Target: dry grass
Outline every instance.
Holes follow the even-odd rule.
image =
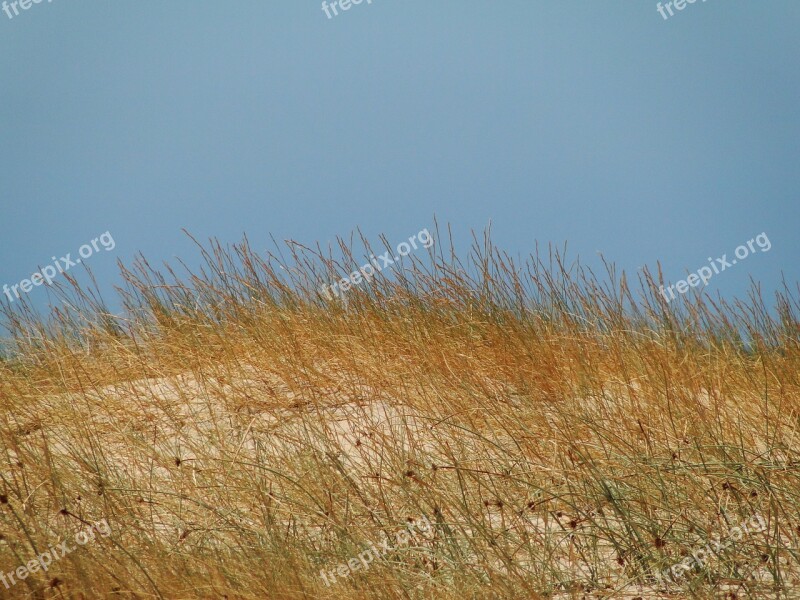
[[[53,313],[44,319],[22,304],[2,310],[12,343],[1,364],[0,571],[8,573],[91,522],[106,518],[113,534],[86,545],[0,594],[10,598],[449,598],[798,597],[800,348],[797,298],[786,288],[769,311],[756,292],[748,301],[729,305],[695,298],[665,304],[646,270],[633,290],[611,267],[602,279],[552,251],[519,264],[480,239],[464,264],[446,250],[437,234],[436,251],[422,259],[407,257],[402,273],[377,278],[346,293],[346,302],[324,300],[316,290],[366,262],[342,243],[343,261],[291,242],[287,256],[260,258],[247,246],[204,245],[205,265],[196,273],[155,272],[142,258],[123,270],[125,317],[112,317],[95,292],[75,286],[58,291]],[[766,531],[746,536],[666,590],[651,575],[756,513],[767,519]],[[435,528],[362,571],[326,587],[319,570],[329,571],[423,515]]]

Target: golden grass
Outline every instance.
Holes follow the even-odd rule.
[[[106,519],[112,531],[1,592],[2,598],[449,598],[798,597],[800,346],[796,296],[785,288],[770,311],[755,292],[748,301],[730,304],[692,297],[666,305],[647,269],[633,288],[610,266],[602,279],[553,250],[520,263],[479,239],[464,264],[438,242],[428,256],[406,257],[403,271],[389,277],[386,271],[331,302],[316,291],[366,262],[343,242],[341,259],[289,242],[287,255],[261,258],[245,242],[227,249],[212,241],[203,248],[204,266],[197,272],[156,271],[142,258],[123,270],[125,316],[111,316],[96,292],[76,286],[56,290],[55,310],[44,319],[23,303],[2,309],[10,343],[0,367],[2,413],[0,475],[0,572],[9,573],[90,523]],[[667,590],[651,576],[757,513],[767,520],[767,530],[745,537]],[[429,518],[434,530],[330,586],[320,578],[414,519]]]

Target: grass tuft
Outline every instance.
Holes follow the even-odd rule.
[[[798,597],[798,540],[800,536],[800,326],[797,295],[786,286],[768,307],[756,287],[745,301],[686,296],[667,304],[659,292],[660,276],[644,269],[635,284],[608,264],[602,277],[551,248],[520,263],[481,238],[462,262],[436,233],[437,244],[335,298],[327,299],[319,289],[357,269],[373,251],[365,239],[363,256],[342,240],[339,257],[292,242],[263,258],[246,241],[226,248],[214,240],[199,246],[204,261],[198,269],[153,268],[144,257],[122,266],[121,316],[109,310],[95,287],[81,287],[73,278],[54,290],[54,308],[44,317],[23,301],[0,308],[8,337],[0,361],[0,572],[7,574],[103,518],[112,530],[0,592],[3,598],[559,598]],[[327,584],[321,577],[424,517],[433,527],[357,571]],[[655,577],[718,537],[727,545],[672,584]],[[737,537],[731,530],[757,515],[766,526]]]

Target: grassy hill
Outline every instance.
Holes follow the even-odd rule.
[[[152,268],[143,257],[121,269],[127,284],[118,291],[125,314],[113,316],[94,290],[76,284],[55,290],[57,308],[44,318],[23,303],[1,309],[9,334],[8,355],[0,367],[0,598],[569,598],[800,597],[798,540],[800,536],[800,333],[798,295],[789,289],[765,303],[755,291],[747,301],[730,303],[687,295],[668,304],[658,291],[659,278],[645,269],[634,283],[612,268],[600,277],[551,249],[520,263],[480,238],[462,263],[436,233],[436,245],[332,298],[319,293],[320,287],[357,269],[365,260],[343,242],[342,259],[290,242],[282,254],[261,258],[245,241],[228,249],[213,241],[203,246],[204,265],[195,271]],[[44,566],[37,558],[66,539],[72,550]],[[83,545],[75,541],[82,530],[94,532]]]

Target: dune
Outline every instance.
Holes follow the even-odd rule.
[[[761,305],[711,305],[698,297],[667,306],[646,278],[637,297],[626,286],[606,288],[585,272],[555,268],[534,256],[525,268],[509,264],[494,248],[477,247],[477,273],[432,251],[429,264],[415,258],[403,271],[385,273],[348,293],[347,302],[318,297],[316,280],[337,266],[319,257],[280,271],[242,245],[227,254],[217,245],[207,250],[205,271],[168,282],[143,262],[127,269],[124,316],[115,316],[79,288],[69,293],[74,313],[58,312],[47,324],[16,307],[5,309],[14,347],[0,364],[2,423],[0,573],[11,573],[90,523],[106,519],[111,532],[1,589],[2,597],[259,598],[584,598],[768,597],[798,595],[798,407],[797,301],[788,294],[777,299],[783,315],[777,320]],[[433,529],[360,568],[359,554],[425,518]],[[715,539],[725,543],[705,561],[667,581],[662,574]],[[735,527],[757,515],[765,527],[743,532]],[[320,576],[348,563],[353,571],[329,581]]]

